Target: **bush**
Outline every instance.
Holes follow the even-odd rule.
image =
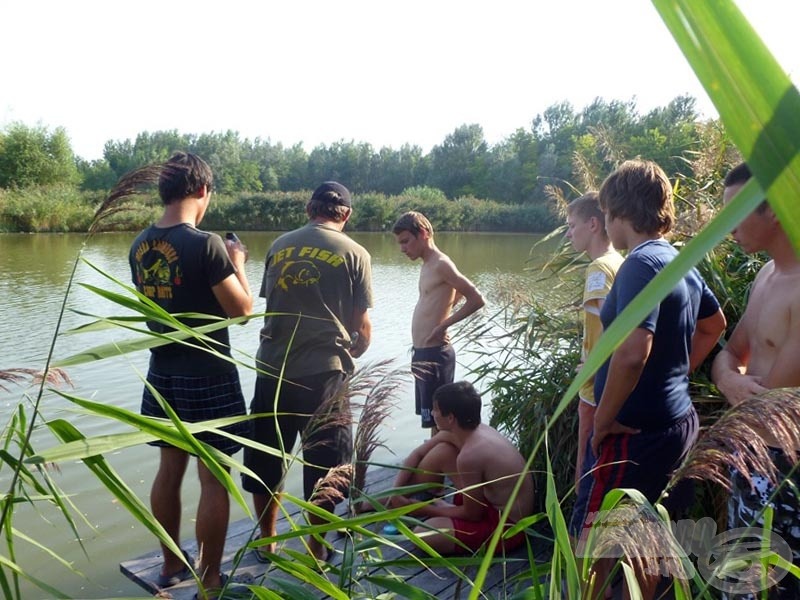
[[[52,232],[87,231],[94,214],[92,202],[96,195],[81,194],[73,185],[56,185],[54,186],[33,186],[22,189],[10,189],[0,191],[0,230],[7,232]]]

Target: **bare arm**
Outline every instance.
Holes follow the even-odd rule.
[[[731,405],[736,405],[752,396],[767,391],[761,383],[761,378],[744,374],[750,358],[749,330],[751,319],[750,312],[746,309],[744,314],[724,348],[717,355],[712,366],[712,379]]]
[[[690,363],[689,368],[690,373],[694,371],[706,358],[725,330],[726,322],[725,316],[720,308],[714,315],[697,321],[697,325],[692,340],[692,347],[689,359]]]
[[[457,470],[459,474],[463,503],[459,505],[452,504],[445,502],[437,502],[426,505],[414,511],[413,515],[423,517],[438,517],[457,518],[472,521],[479,521],[483,519],[488,504],[483,491],[483,465],[486,457],[469,455],[465,456],[461,453],[457,460]],[[406,503],[412,502],[406,498]]]
[[[429,336],[428,341],[434,343],[438,340],[443,339],[448,328],[454,324],[463,320],[477,311],[485,305],[485,301],[482,295],[473,282],[459,272],[450,259],[440,261],[437,267],[437,273],[446,284],[455,290],[455,296],[456,302],[460,296],[464,298],[464,302],[440,324],[436,326]]]
[[[226,242],[226,248],[232,262],[236,268],[236,272],[212,287],[212,291],[228,317],[235,317],[248,315],[252,313],[253,299],[249,284],[244,267],[246,256],[246,252],[240,243]]]
[[[616,421],[617,415],[638,382],[652,348],[653,333],[643,328],[636,328],[614,352],[611,358],[603,394],[595,412],[592,445],[593,452],[598,455],[600,445],[605,437],[610,434],[621,433],[634,433],[638,431],[622,425]]]
[[[357,333],[358,337],[356,341],[349,349],[350,354],[355,358],[362,356],[369,346],[371,339],[371,322],[367,308],[353,310],[352,322],[354,330],[352,333]]]

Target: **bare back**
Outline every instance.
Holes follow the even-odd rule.
[[[457,470],[468,479],[477,480],[486,484],[481,487],[482,495],[488,503],[501,512],[508,501],[517,482],[519,475],[525,468],[525,460],[513,444],[501,434],[491,427],[481,423],[477,428],[468,435],[461,448],[457,460]],[[515,499],[509,516],[512,521],[516,522],[532,513],[534,496],[532,478],[528,473]]]

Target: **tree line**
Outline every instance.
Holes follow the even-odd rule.
[[[405,144],[398,149],[387,147],[376,149],[368,142],[342,141],[319,145],[307,153],[301,142],[290,147],[264,139],[242,139],[237,132],[185,134],[174,131],[141,132],[135,140],[107,141],[101,159],[89,161],[74,155],[64,128],[49,129],[13,123],[0,133],[0,188],[17,191],[39,186],[66,186],[92,199],[109,188],[124,174],[143,165],[166,160],[176,150],[188,150],[205,158],[215,171],[215,187],[220,194],[239,198],[311,190],[322,180],[334,179],[343,182],[356,194],[376,194],[390,197],[401,196],[408,190],[431,189],[440,191],[446,199],[472,198],[537,209],[535,214],[546,214],[555,189],[567,197],[576,191],[593,187],[623,159],[640,156],[657,161],[673,177],[693,177],[692,155],[702,149],[704,128],[692,97],[680,95],[664,106],[640,115],[634,102],[598,99],[578,111],[568,102],[555,103],[533,119],[528,128],[520,128],[495,145],[487,144],[480,124],[462,124],[426,154],[418,145]]]

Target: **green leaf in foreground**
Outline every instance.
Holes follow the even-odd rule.
[[[797,201],[800,196],[800,94],[744,16],[732,1],[653,0],[654,4],[718,111],[728,133],[743,155],[798,252],[800,252],[800,206]]]

